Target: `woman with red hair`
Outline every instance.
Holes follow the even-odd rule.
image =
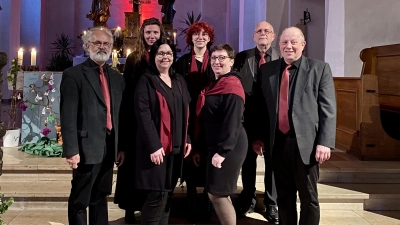
[[[190,104],[189,128],[188,132],[192,140],[193,152],[191,157],[186,162],[183,176],[187,185],[188,219],[194,223],[200,218],[208,220],[211,216],[211,209],[212,205],[208,197],[206,192],[203,192],[201,204],[197,204],[197,187],[204,187],[206,178],[206,159],[207,153],[205,143],[205,138],[204,133],[195,128],[196,118],[196,102],[201,91],[208,86],[211,81],[215,80],[215,76],[211,68],[209,48],[214,42],[214,29],[208,23],[202,22],[196,22],[189,27],[186,34],[186,43],[191,47],[191,51],[178,59],[175,66],[175,71],[180,74],[185,78],[190,95],[192,100]],[[196,209],[198,205],[202,205],[201,210]]]

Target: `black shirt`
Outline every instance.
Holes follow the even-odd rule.
[[[172,123],[171,124],[173,149],[173,153],[176,154],[180,153],[181,145],[183,141],[182,142],[183,132],[183,100],[182,95],[179,89],[176,79],[171,78],[171,87],[170,87],[160,78],[162,86],[166,91],[168,95],[169,96],[163,96],[171,102],[171,105],[169,105],[169,109],[171,110],[171,119]]]

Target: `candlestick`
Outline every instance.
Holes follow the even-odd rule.
[[[132,50],[128,49],[127,48],[126,57],[128,57],[131,52],[131,51]]]
[[[37,53],[34,47],[31,52],[31,65],[34,66],[36,65],[36,57]]]
[[[173,36],[174,40],[173,42],[175,46],[176,44],[176,32],[173,32]]]
[[[18,52],[18,65],[23,65],[23,50],[21,47]]]

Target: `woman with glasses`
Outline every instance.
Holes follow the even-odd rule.
[[[125,222],[129,224],[135,224],[135,217],[134,212],[141,209],[144,201],[143,194],[139,191],[134,189],[134,185],[132,181],[135,180],[135,142],[131,139],[136,136],[137,125],[134,113],[131,109],[134,100],[133,98],[136,85],[139,79],[149,66],[149,52],[152,45],[159,39],[164,37],[165,33],[159,20],[155,18],[150,18],[144,20],[139,32],[140,34],[136,45],[137,49],[127,57],[123,75],[125,80],[126,86],[121,104],[119,146],[119,151],[125,151],[125,163],[117,169],[118,171],[114,201],[121,209],[125,209]]]
[[[134,106],[138,127],[136,139],[136,171],[135,188],[142,190],[146,199],[141,211],[141,224],[157,224],[164,225],[168,224],[169,212],[169,208],[166,209],[168,194],[174,190],[181,172],[181,165],[183,158],[189,156],[191,149],[190,141],[187,135],[187,130],[190,96],[183,77],[173,72],[171,65],[173,64],[175,52],[174,47],[170,42],[164,39],[160,39],[152,45],[149,56],[150,61],[149,70],[142,75],[137,84],[134,97]]]
[[[211,66],[216,78],[202,93],[199,97],[197,104],[197,113],[202,121],[204,127],[206,144],[208,152],[207,161],[207,179],[205,188],[214,207],[221,224],[226,225],[236,225],[236,214],[230,196],[237,190],[237,182],[240,170],[246,156],[248,143],[246,133],[242,125],[245,96],[243,88],[237,72],[230,72],[234,62],[234,50],[227,44],[221,44],[214,47],[211,51]]]
[[[206,175],[205,158],[207,154],[205,146],[204,132],[199,132],[200,134],[194,139],[196,115],[196,101],[202,89],[209,85],[210,81],[215,80],[214,74],[211,69],[209,48],[214,42],[214,29],[208,24],[204,22],[198,22],[191,25],[188,29],[186,35],[186,43],[191,47],[191,51],[178,59],[175,66],[176,72],[184,76],[192,100],[190,104],[189,133],[192,139],[193,151],[192,155],[184,163],[185,170],[183,176],[187,186],[187,217],[193,224],[199,219],[209,220],[211,216],[211,204],[207,196],[207,192],[203,192],[202,199],[202,204],[197,204],[197,187],[204,187]],[[197,209],[197,205],[201,205],[201,210]]]

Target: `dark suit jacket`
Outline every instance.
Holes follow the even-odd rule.
[[[299,150],[303,162],[307,165],[311,162],[315,162],[315,149],[316,145],[322,145],[331,148],[335,148],[336,124],[336,105],[334,84],[330,67],[328,63],[303,57],[299,68],[295,85],[294,96],[291,102],[292,106],[292,112],[291,116]],[[269,139],[267,138],[265,146],[272,150],[274,143],[278,111],[279,87],[280,71],[282,59],[270,62],[261,66],[261,86],[263,95],[267,105],[269,120]]]
[[[106,135],[106,116],[107,112],[102,90],[101,92],[99,77],[91,66],[88,60],[83,63],[67,69],[63,72],[61,84],[61,100],[60,104],[61,118],[61,125],[63,140],[63,157],[71,156],[79,153],[81,162],[85,164],[97,164],[102,162],[105,153]],[[118,117],[120,110],[120,105],[124,88],[124,80],[122,75],[107,66],[107,70],[109,78],[108,83],[110,92],[113,129],[115,133],[115,149],[117,149],[118,141]]]
[[[260,92],[258,87],[254,85],[255,80],[254,77],[257,77],[258,67],[258,63],[256,63],[256,48],[251,49],[240,52],[236,55],[235,60],[233,67],[235,71],[239,72],[246,97],[244,116],[244,127],[248,136],[249,148],[251,148],[251,143],[255,140],[260,140],[264,131],[263,129],[260,129],[259,122],[264,115],[260,114],[260,105],[259,103],[263,101],[260,93],[255,92]],[[280,58],[280,54],[278,50],[271,47],[271,61],[276,60]]]

